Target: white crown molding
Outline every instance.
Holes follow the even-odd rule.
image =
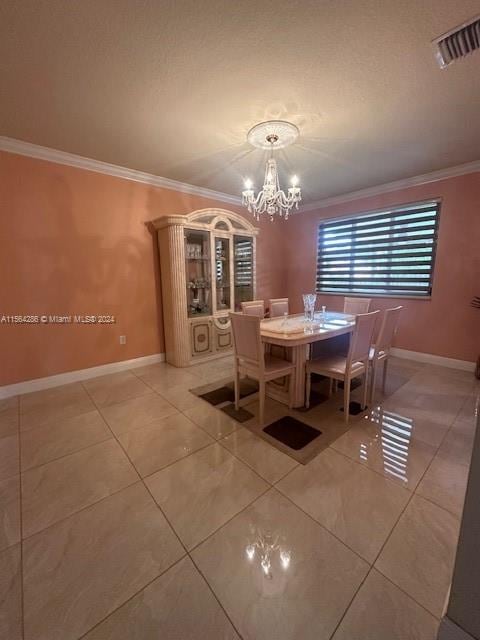
[[[239,206],[241,205],[241,198],[236,196],[193,185],[100,161],[3,136],[0,136],[0,150],[100,173],[176,191],[204,197]],[[344,194],[323,199],[301,206],[300,212],[309,212],[359,199],[371,197],[405,188],[417,186],[471,173],[480,172],[480,160],[436,171],[367,188]]]
[[[474,362],[462,360],[420,352],[393,347],[390,351],[391,355],[399,358],[412,360],[429,364],[467,371],[471,372],[475,372],[476,363]]]
[[[367,188],[348,193],[319,200],[301,207],[301,212],[309,212],[339,204],[370,197],[398,190],[430,183],[450,178],[477,172],[480,172],[480,160],[436,171]]]
[[[235,205],[240,205],[242,201],[239,197],[186,183],[120,166],[62,151],[7,137],[0,135],[0,150],[16,154],[74,167],[120,178],[202,197]]]
[[[80,370],[73,371],[27,381],[5,386],[0,386],[0,399],[55,387],[91,378],[123,371],[153,364],[165,361],[165,353],[160,353],[152,355],[145,356],[128,360],[110,363]]]

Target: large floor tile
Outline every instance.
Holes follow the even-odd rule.
[[[36,427],[52,422],[82,414],[96,408],[83,387],[79,382],[31,393],[20,396],[20,430],[28,429]]]
[[[451,421],[447,420],[442,422],[436,418],[431,416],[427,413],[418,412],[398,405],[394,402],[395,395],[391,400],[382,404],[383,413],[388,412],[395,419],[405,423],[411,422],[412,426],[412,437],[418,442],[422,442],[428,445],[438,448],[444,438],[450,427]]]
[[[19,403],[17,396],[0,400],[0,438],[9,435],[17,433],[19,422],[19,409],[18,405]]]
[[[438,505],[460,517],[462,515],[469,470],[467,466],[446,458],[437,455],[417,488],[416,493],[430,500]]]
[[[204,405],[205,401],[189,391],[189,390],[182,386],[176,386],[159,391],[160,395],[180,411],[185,411],[191,409],[200,408]]]
[[[379,407],[371,411],[365,419],[354,425],[331,445],[334,449],[376,471],[395,482],[410,489],[414,489],[423,475],[436,452],[436,447],[420,440],[415,437],[415,421],[383,409]]]
[[[0,638],[7,640],[22,640],[22,614],[21,591],[21,559],[20,544],[0,552]]]
[[[253,469],[268,482],[273,484],[284,476],[290,471],[297,466],[297,462],[288,456],[245,429],[239,429],[220,441],[221,444]]]
[[[119,439],[136,468],[141,476],[146,476],[214,442],[212,438],[183,414],[177,413],[169,417],[158,419],[142,428],[120,434]]]
[[[22,431],[20,435],[21,447],[21,467],[23,471],[69,454],[112,437],[111,433],[98,411],[94,410],[71,418],[67,418],[33,429]]]
[[[23,532],[24,538],[77,511],[137,481],[138,476],[122,449],[114,439],[111,439],[44,465],[29,470],[22,474],[22,502]]]
[[[178,368],[166,363],[160,363],[136,369],[135,374],[151,387],[160,392],[165,391],[174,387],[182,386],[185,388],[195,386],[196,382],[196,377],[191,373],[183,368]]]
[[[461,410],[457,416],[453,428],[457,425],[457,426],[467,432],[468,430],[475,431],[478,416],[480,415],[480,393],[474,393],[467,398]]]
[[[448,432],[439,449],[438,456],[446,460],[469,466],[474,442],[474,432],[463,430],[457,427],[456,429],[452,429]]]
[[[193,557],[244,640],[328,640],[368,570],[367,564],[275,490],[271,490],[223,527],[193,552]]]
[[[422,393],[418,392],[418,386],[412,382],[405,385],[386,400],[383,405],[386,409],[394,411],[402,415],[408,416],[418,420],[427,420],[447,427],[451,425],[460,409],[465,402],[466,396],[461,393],[453,393],[439,394],[432,391]]]
[[[218,444],[214,444],[184,459],[146,479],[147,485],[179,536],[187,548],[192,548],[212,533],[267,489],[268,485],[246,466]]]
[[[20,465],[19,458],[19,436],[17,434],[0,438],[0,480],[2,480],[18,474]]]
[[[83,383],[85,388],[92,398],[97,407],[103,407],[132,398],[151,393],[151,389],[135,375],[129,371],[125,371],[109,375],[99,377],[88,380]]]
[[[106,499],[37,534],[25,541],[23,554],[24,576],[25,640],[72,640],[77,639],[143,588],[175,562],[184,554],[182,548],[167,522],[142,484],[138,483]]]
[[[21,537],[20,530],[20,476],[17,475],[4,480],[0,481],[0,551],[19,542]]]
[[[332,640],[437,640],[438,620],[379,573],[373,569],[360,589],[340,625]]]
[[[119,609],[92,631],[85,636],[85,640],[223,640],[239,640],[238,636],[207,585],[189,558],[184,558]]]
[[[277,484],[278,489],[288,496],[294,502],[369,562],[373,562],[410,497],[410,492],[367,468],[360,465],[331,449],[327,449],[305,466],[299,466]]]
[[[458,534],[459,522],[457,518],[445,510],[418,496],[414,496],[401,518],[374,566],[434,615],[440,617],[443,611],[452,573]]]
[[[109,406],[102,409],[102,413],[113,432],[117,435],[143,427],[153,421],[178,413],[178,410],[171,404],[156,393],[153,392],[148,394]]]
[[[191,419],[195,423],[217,440],[231,433],[241,426],[241,425],[228,416],[223,412],[210,405],[204,401],[202,406],[195,407],[184,411],[185,415]]]

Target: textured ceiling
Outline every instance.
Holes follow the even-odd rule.
[[[298,173],[307,202],[479,159],[480,153],[480,52],[442,72],[436,65],[430,40],[479,13],[479,0],[330,0],[297,1],[153,0],[2,0],[0,7],[0,134],[233,194],[240,193],[244,175],[253,177],[257,187],[263,177],[263,151],[251,148],[244,139],[251,125],[269,118],[289,119],[300,127],[301,136],[295,145],[278,153],[282,171]]]

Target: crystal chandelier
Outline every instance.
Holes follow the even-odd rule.
[[[270,150],[270,156],[266,164],[264,183],[262,190],[255,196],[251,179],[245,180],[245,188],[242,193],[242,204],[246,206],[249,212],[253,214],[256,220],[260,220],[260,215],[266,213],[272,221],[275,215],[288,219],[289,214],[294,206],[298,211],[298,204],[301,200],[301,191],[298,185],[298,178],[293,175],[287,194],[280,188],[277,165],[273,155],[275,149],[283,148],[295,141],[299,133],[297,127],[289,122],[281,121],[270,121],[256,125],[249,131],[247,139],[255,147]]]

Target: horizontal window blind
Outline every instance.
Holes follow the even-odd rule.
[[[318,241],[316,287],[318,292],[348,294],[407,296],[427,296],[431,294],[440,207],[439,202],[429,202],[396,209],[323,222],[318,227]]]

